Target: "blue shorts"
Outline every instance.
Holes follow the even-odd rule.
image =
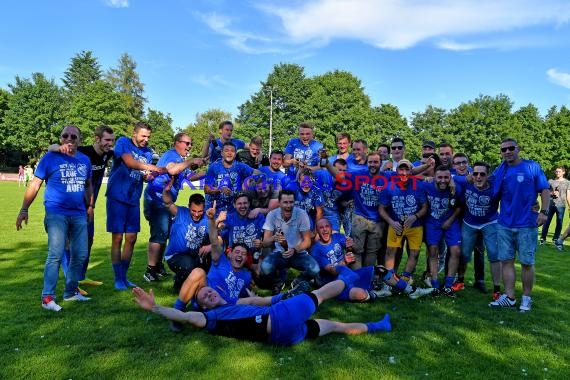
[[[350,301],[349,293],[351,289],[356,288],[361,288],[365,290],[372,290],[372,282],[374,275],[374,266],[366,266],[353,271],[359,276],[359,280],[355,281],[352,286],[348,287],[348,285],[336,298],[341,301]]]
[[[107,215],[107,232],[112,233],[136,233],[140,232],[140,204],[132,205],[114,200],[108,198],[106,203]]]
[[[310,319],[312,315],[316,310],[316,306],[311,297],[307,294],[302,294],[277,303],[271,306],[270,312],[271,324],[271,335],[270,339],[272,343],[289,346],[299,343],[304,340],[307,334],[307,326],[305,322]]]
[[[518,228],[509,228],[498,224],[497,228],[498,256],[499,261],[506,261],[515,259],[516,252],[518,251],[520,263],[526,265],[535,265],[535,254],[537,246],[538,234],[538,228],[534,227]]]
[[[143,212],[145,219],[149,222],[150,230],[150,235],[149,242],[161,244],[166,244],[169,234],[172,219],[169,211],[162,202],[157,202],[146,199],[144,199],[143,208]]]
[[[448,230],[443,230],[440,225],[436,225],[429,223],[425,223],[426,237],[426,241],[428,246],[438,245],[443,236],[448,247],[461,245],[461,228],[460,224],[456,218]]]

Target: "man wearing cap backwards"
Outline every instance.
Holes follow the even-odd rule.
[[[423,232],[422,217],[427,213],[428,207],[426,197],[422,187],[422,182],[410,177],[413,166],[409,160],[403,159],[398,162],[397,177],[392,177],[394,186],[390,186],[380,194],[379,215],[389,224],[388,231],[385,265],[387,269],[393,269],[397,271],[401,257],[397,258],[396,253],[403,245],[403,240],[407,239],[409,247],[408,259],[401,276],[404,280],[409,281],[416,268],[419,252],[423,238]],[[398,178],[398,183],[394,182]]]

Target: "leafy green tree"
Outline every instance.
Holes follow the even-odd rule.
[[[471,162],[482,160],[496,166],[501,160],[498,150],[501,140],[506,137],[512,136],[515,131],[515,118],[511,112],[513,104],[508,96],[501,94],[494,97],[481,95],[476,99],[467,103],[463,103],[455,109],[451,110],[447,118],[450,134],[454,137],[453,144],[456,151],[460,150],[467,154]]]
[[[280,64],[275,66],[265,82],[261,82],[260,89],[252,95],[250,99],[240,106],[237,120],[243,127],[243,135],[249,137],[260,135],[264,141],[264,149],[268,149],[270,112],[270,95],[273,94],[273,115],[272,119],[273,149],[284,148],[290,138],[297,135],[297,126],[302,122],[306,121],[307,115],[304,108],[305,100],[310,94],[310,81],[305,78],[304,70],[302,66],[294,64]]]
[[[120,95],[112,87],[108,82],[101,80],[96,81],[85,85],[82,91],[75,96],[66,115],[66,122],[78,126],[82,133],[83,137],[82,143],[86,145],[93,143],[94,136],[93,132],[96,127],[102,124],[110,126],[114,131],[116,136],[130,136],[132,125],[130,116]]]
[[[522,107],[514,113],[514,121],[512,135],[517,141],[519,145],[523,150],[522,157],[529,158],[538,161],[541,165],[545,165],[544,159],[550,161],[549,156],[552,148],[547,144],[548,140],[548,132],[544,127],[544,122],[537,108],[530,103],[526,106]]]
[[[567,137],[570,130],[570,111],[565,105],[559,108],[553,106],[548,112],[544,122],[544,129],[546,132],[546,137],[543,143],[543,155],[538,159],[546,173],[550,175],[554,170],[556,166],[564,166],[568,171],[570,167],[570,139]]]
[[[133,121],[142,120],[144,113],[144,106],[146,102],[146,98],[143,96],[144,92],[144,85],[140,80],[138,73],[136,71],[137,63],[125,52],[120,58],[118,67],[109,69],[107,73],[107,79],[116,91],[120,93],[126,105],[126,107]]]
[[[5,114],[2,124],[3,139],[4,143],[32,157],[38,158],[42,152],[50,143],[57,142],[59,134],[63,126],[63,90],[57,86],[53,79],[47,80],[42,73],[33,73],[31,79],[23,79],[18,76],[15,77],[15,83],[8,85],[12,93],[8,100],[8,109]]]
[[[66,70],[62,79],[65,89],[70,93],[72,97],[80,94],[84,91],[86,86],[102,79],[102,73],[100,65],[95,57],[94,58],[91,51],[82,51],[72,58],[71,63],[67,70]]]
[[[209,139],[209,133],[212,133],[215,137],[219,135],[218,127],[221,122],[228,120],[232,121],[232,117],[230,113],[219,109],[211,109],[197,114],[195,123],[187,126],[183,131],[191,137],[193,141],[193,148],[191,151],[191,155],[195,157],[199,156],[205,144]],[[234,130],[233,137],[241,138],[247,140],[248,136],[244,134],[243,129],[234,120]]]
[[[390,144],[393,138],[398,137],[402,138],[405,142],[407,155],[406,153],[407,158],[417,159],[417,155],[412,157],[418,144],[415,137],[408,126],[407,121],[400,113],[398,107],[390,104],[382,104],[372,109],[373,121],[373,130],[363,136],[371,136],[366,138],[369,144],[370,150],[376,150],[381,143]]]
[[[166,115],[159,111],[148,108],[147,113],[146,122],[152,129],[150,144],[156,153],[160,155],[172,147],[174,134],[172,126],[172,118],[168,113]]]

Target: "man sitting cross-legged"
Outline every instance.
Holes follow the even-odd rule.
[[[246,340],[271,343],[277,345],[290,346],[301,342],[305,339],[311,339],[331,333],[354,334],[372,333],[380,331],[391,331],[390,317],[387,313],[382,320],[376,322],[362,323],[345,323],[322,319],[310,319],[323,301],[335,297],[343,291],[345,287],[351,284],[352,278],[341,276],[341,280],[332,281],[319,289],[292,297],[280,302],[282,295],[270,297],[249,297],[256,301],[254,305],[237,304],[233,305],[224,300],[216,290],[210,287],[204,287],[197,292],[197,303],[206,311],[198,312],[194,311],[184,312],[171,308],[164,307],[156,304],[152,290],[148,293],[138,287],[132,290],[137,304],[145,310],[151,311],[168,319],[181,323],[188,323],[197,328],[204,329],[214,334]],[[267,306],[257,306],[262,304]]]

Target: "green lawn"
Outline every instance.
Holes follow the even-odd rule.
[[[14,183],[1,182],[0,187],[2,244],[0,248],[0,342],[3,364],[0,368],[0,379],[160,379],[164,378],[249,379],[408,379],[413,378],[454,379],[566,379],[570,377],[570,345],[568,275],[570,247],[562,254],[551,245],[538,248],[533,311],[525,314],[512,310],[492,310],[487,305],[491,296],[480,294],[469,286],[455,300],[446,298],[412,300],[399,296],[369,304],[353,304],[330,301],[319,308],[318,317],[350,321],[378,320],[387,311],[392,317],[394,332],[349,337],[333,335],[288,348],[245,342],[214,336],[188,327],[180,334],[170,333],[167,322],[155,315],[140,310],[133,304],[130,292],[118,292],[113,289],[113,277],[109,259],[110,236],[105,232],[104,196],[100,199],[96,209],[96,235],[88,276],[105,282],[103,286],[89,288],[94,299],[87,303],[61,303],[64,308],[60,313],[45,311],[39,306],[47,241],[43,226],[42,193],[30,208],[30,223],[17,233],[14,222],[22,200],[23,190]],[[144,222],[136,247],[130,278],[148,289],[142,278],[146,264],[146,242],[148,238],[148,225]],[[153,285],[158,302],[171,306],[176,297],[171,291],[171,281]],[[62,298],[63,282],[60,278],[57,297]],[[187,189],[179,196],[183,203],[188,199]],[[516,289],[520,299],[520,282]],[[465,278],[472,279],[472,270]]]

